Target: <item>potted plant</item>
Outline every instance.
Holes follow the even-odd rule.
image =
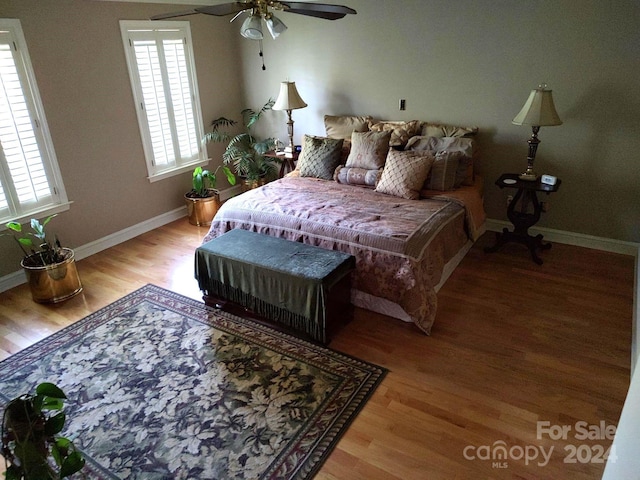
[[[52,383],[41,383],[36,388],[36,394],[24,394],[12,400],[5,406],[2,422],[2,453],[7,466],[5,476],[6,480],[49,480],[65,478],[81,470],[85,464],[85,460],[69,439],[57,435],[63,429],[66,418],[63,408],[63,402],[67,397],[61,389]]]
[[[201,226],[210,225],[212,220],[220,206],[220,199],[218,190],[215,189],[217,182],[216,174],[221,168],[231,186],[236,184],[236,179],[234,175],[226,165],[219,165],[213,173],[199,166],[194,169],[192,180],[192,189],[185,194],[185,201],[187,206],[189,222],[194,225]]]
[[[42,222],[36,219],[31,219],[30,224],[32,232],[24,233],[22,225],[18,222],[10,222],[5,225],[11,232],[25,255],[20,263],[26,274],[33,300],[39,303],[56,303],[71,298],[82,291],[82,287],[75,263],[74,251],[70,248],[62,247],[59,240],[56,236],[54,241],[50,241],[45,232],[45,226],[57,215],[51,215]]]
[[[256,111],[249,108],[242,110],[241,114],[245,131],[235,135],[222,129],[236,126],[239,122],[223,117],[213,120],[211,124],[212,130],[205,135],[205,141],[210,142],[228,142],[227,146],[223,155],[223,164],[228,165],[233,165],[236,172],[243,180],[245,188],[253,188],[264,183],[266,178],[272,175],[278,170],[272,159],[264,155],[276,149],[277,142],[276,138],[258,139],[251,133],[251,129],[266,111],[270,111],[275,103],[274,99],[269,99],[260,110]]]

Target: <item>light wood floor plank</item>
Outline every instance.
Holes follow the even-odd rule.
[[[522,245],[507,245],[499,253],[485,254],[482,249],[493,242],[493,234],[487,234],[478,241],[439,293],[438,315],[431,336],[426,336],[412,325],[356,308],[354,320],[341,329],[329,347],[388,368],[389,374],[360,413],[317,475],[318,480],[503,479],[599,479],[605,466],[600,463],[566,463],[567,449],[581,444],[610,446],[610,440],[580,441],[571,432],[566,439],[555,440],[537,436],[537,421],[574,427],[577,422],[617,424],[629,381],[634,262],[632,257],[558,244],[542,254],[544,266],[535,265]],[[85,291],[63,304],[52,306],[34,304],[25,285],[0,294],[0,360],[103,307],[149,282],[199,300],[200,294],[193,276],[193,252],[207,232],[205,228],[190,226],[185,218],[77,262]],[[464,458],[465,447],[497,446],[554,449],[548,464],[542,467],[535,461],[509,458],[502,469],[488,460]]]

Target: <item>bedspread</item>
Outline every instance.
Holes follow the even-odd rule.
[[[443,198],[435,199],[407,200],[379,193],[372,190],[314,178],[286,177],[227,200],[218,211],[204,240],[207,241],[235,228],[240,228],[352,254],[356,257],[356,272],[353,278],[353,287],[364,292],[399,304],[421,330],[429,335],[435,316],[437,300],[434,288],[438,283],[445,263],[458,252],[468,239],[465,229],[465,208],[455,202]]]

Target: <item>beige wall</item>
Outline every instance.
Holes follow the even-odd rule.
[[[238,33],[239,23],[204,15],[183,17],[191,22],[205,125],[218,114],[232,115],[246,106],[258,107],[270,96],[276,97],[280,80],[293,79],[310,107],[294,112],[297,143],[302,133],[323,134],[323,114],[370,114],[383,119],[419,119],[480,126],[481,169],[486,178],[486,205],[490,218],[504,219],[504,192],[492,184],[499,173],[524,169],[528,129],[510,124],[532,88],[544,80],[554,91],[555,104],[565,125],[541,129],[537,171],[558,175],[564,182],[559,192],[550,197],[551,209],[541,220],[540,226],[625,241],[640,242],[640,203],[636,191],[640,183],[640,136],[639,41],[640,4],[632,0],[535,0],[526,2],[485,0],[451,2],[442,0],[340,0],[359,11],[357,15],[333,22],[284,13],[280,17],[290,28],[280,38],[263,42],[267,70],[262,72],[257,43],[243,39]],[[119,19],[146,19],[152,14],[186,8],[182,6],[73,0],[0,0],[0,18],[20,18],[31,56],[71,207],[51,224],[69,247],[81,246],[181,206],[183,193],[189,188],[189,173],[152,184],[148,182],[119,28]],[[0,238],[0,277],[16,270],[20,256],[7,238]],[[268,134],[286,138],[285,113],[271,112],[260,127]],[[398,111],[398,99],[406,98],[407,111]],[[219,145],[208,149],[215,159],[222,152]]]
[[[529,1],[497,0],[390,0],[386,1],[344,0],[359,13],[334,22],[313,19],[284,13],[280,16],[290,29],[276,40],[265,41],[266,72],[261,71],[255,42],[243,41],[244,71],[251,102],[257,103],[269,95],[277,95],[280,80],[294,80],[308,108],[292,112],[298,144],[303,133],[323,134],[323,114],[370,114],[389,121],[419,119],[480,126],[481,163],[480,170],[485,175],[486,207],[490,218],[504,220],[506,193],[492,184],[501,173],[524,171],[530,129],[510,124],[532,89],[544,81],[553,89],[555,101],[563,126],[542,128],[535,170],[559,176],[563,182],[559,192],[549,197],[551,207],[538,226],[632,242],[640,242],[640,33],[640,2],[633,0],[533,0]],[[279,111],[275,127],[282,138],[286,137],[285,114]],[[398,111],[398,99],[406,98],[407,111]]]
[[[146,19],[153,14],[177,10],[170,5],[101,2],[82,0],[0,0],[0,18],[19,18],[24,32],[68,196],[73,203],[70,210],[59,215],[50,225],[51,231],[58,233],[63,243],[69,246],[78,247],[182,206],[182,196],[190,187],[190,173],[151,183],[146,179],[147,174],[119,25],[121,19]],[[225,21],[211,23],[211,17],[195,16],[190,18],[199,88],[205,125],[221,114],[239,109],[241,93],[240,71],[237,60],[237,32]],[[0,239],[0,277],[19,269],[20,251],[6,236]],[[218,145],[208,149],[213,158],[219,158],[222,148]]]

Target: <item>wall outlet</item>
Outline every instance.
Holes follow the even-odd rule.
[[[400,99],[399,102],[399,110],[403,111],[406,110],[406,100],[404,99]]]

